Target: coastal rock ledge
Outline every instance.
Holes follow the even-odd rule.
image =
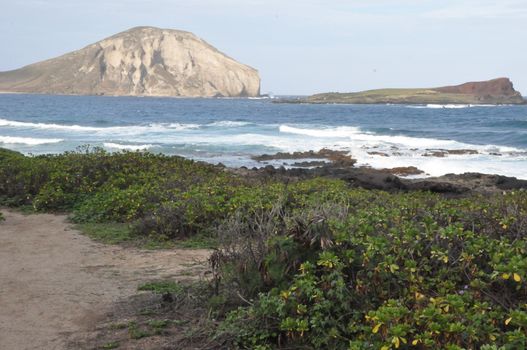
[[[256,69],[240,63],[222,53],[195,35],[184,31],[146,27],[136,27],[62,56],[33,64],[16,70],[0,73],[0,91],[7,92],[89,95],[160,96],[205,97],[245,97],[258,96],[260,92],[260,78]]]

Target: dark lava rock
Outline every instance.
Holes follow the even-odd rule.
[[[420,181],[409,184],[408,189],[413,190],[428,191],[436,193],[447,194],[462,194],[470,191],[470,189],[466,187],[452,183],[446,182],[424,181]]]
[[[469,195],[473,193],[487,194],[500,192],[506,190],[527,190],[527,180],[520,180],[513,177],[475,173],[467,173],[458,175],[450,174],[439,177],[420,179],[406,179],[400,178],[390,173],[394,169],[384,169],[360,168],[345,166],[339,166],[335,164],[327,164],[323,166],[311,169],[299,168],[285,169],[284,167],[276,168],[270,165],[263,168],[246,169],[241,168],[235,169],[231,168],[227,170],[245,178],[251,178],[257,181],[268,180],[288,182],[320,177],[324,177],[343,180],[353,187],[389,191],[428,191],[454,197]]]
[[[363,188],[368,189],[374,189],[387,191],[402,190],[406,190],[407,186],[396,176],[377,171],[361,169],[363,171],[358,171],[347,175],[341,178],[343,180],[349,183],[354,186]]]
[[[303,152],[294,152],[290,153],[286,152],[280,152],[271,155],[267,154],[252,157],[253,160],[260,162],[272,160],[311,159],[326,159],[332,162],[341,166],[353,166],[357,161],[351,157],[347,151],[341,151],[324,148],[316,152],[312,150]]]
[[[407,167],[400,167],[381,169],[380,171],[388,173],[394,175],[402,176],[417,175],[423,174],[425,172],[413,166],[409,166]]]

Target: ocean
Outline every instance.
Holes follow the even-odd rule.
[[[430,176],[437,176],[449,173],[477,172],[510,176],[527,179],[527,106],[424,105],[420,106],[396,105],[321,105],[273,103],[272,99],[191,99],[171,98],[0,94],[0,146],[33,155],[71,151],[82,145],[100,146],[110,151],[129,150],[145,150],[186,157],[229,166],[260,166],[267,165],[252,160],[251,156],[267,153],[302,151],[326,148],[349,151],[359,164],[380,168],[416,166]],[[281,160],[270,164],[290,166],[289,162]],[[443,150],[472,150],[447,153]]]

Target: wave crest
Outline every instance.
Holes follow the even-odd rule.
[[[304,135],[315,137],[329,138],[330,137],[336,137],[340,138],[353,136],[361,133],[360,129],[356,127],[342,126],[334,128],[328,128],[314,129],[302,128],[294,127],[286,125],[280,125],[279,130],[280,132],[285,133]]]
[[[49,130],[69,131],[88,132],[99,132],[97,133],[114,132],[139,133],[151,131],[178,130],[195,129],[201,126],[197,124],[165,123],[156,123],[145,125],[119,126],[101,127],[74,125],[67,125],[51,123],[38,123],[14,121],[5,119],[0,119],[0,127],[8,127],[25,128]]]
[[[204,127],[239,127],[249,125],[252,123],[241,121],[231,121],[227,120],[214,122],[209,124],[180,123],[176,122],[170,123],[154,123],[143,125],[119,126],[98,127],[92,126],[72,125],[68,125],[52,123],[46,123],[24,122],[5,119],[0,119],[0,127],[28,128],[35,129],[65,131],[90,132],[103,133],[125,132],[126,133],[139,133],[152,131],[156,132],[171,131],[179,131],[197,129]]]
[[[5,144],[13,144],[36,145],[49,144],[58,143],[65,141],[62,139],[56,139],[38,138],[20,137],[0,136],[0,143]]]
[[[157,146],[150,144],[137,145],[125,144],[121,144],[106,142],[108,143],[103,143],[103,146],[106,148],[124,150],[129,150],[133,151],[144,150],[152,148]]]

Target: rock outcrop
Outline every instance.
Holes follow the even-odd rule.
[[[516,178],[497,175],[474,173],[456,174],[448,174],[443,176],[430,178],[410,179],[401,178],[394,175],[415,175],[420,174],[419,170],[413,167],[385,169],[377,169],[362,167],[347,166],[331,163],[327,163],[322,166],[310,169],[296,168],[287,169],[283,167],[276,168],[271,165],[261,168],[226,168],[226,170],[247,178],[271,179],[285,182],[324,177],[344,180],[352,187],[390,191],[428,191],[454,197],[480,194],[499,193],[506,190],[527,190],[527,180],[521,180]]]
[[[511,98],[522,98],[521,94],[514,89],[513,84],[509,78],[498,78],[492,80],[480,82],[470,82],[455,86],[442,87],[433,89],[434,90],[442,93],[457,94],[464,94],[476,96],[483,100],[494,97]]]
[[[36,63],[16,70],[0,73],[0,91],[8,92],[93,95],[162,96],[207,97],[233,97],[258,96],[260,92],[260,80],[257,70],[242,64],[227,56],[190,32],[149,27],[136,27],[75,51],[56,58]]]
[[[525,104],[526,102],[518,91],[515,90],[511,81],[507,78],[498,78],[493,80],[478,82],[471,82],[455,86],[451,86],[435,88],[409,89],[385,89],[373,90],[351,93],[324,93],[311,96],[306,99],[301,99],[291,102],[320,103],[340,103],[363,104],[497,104]]]

